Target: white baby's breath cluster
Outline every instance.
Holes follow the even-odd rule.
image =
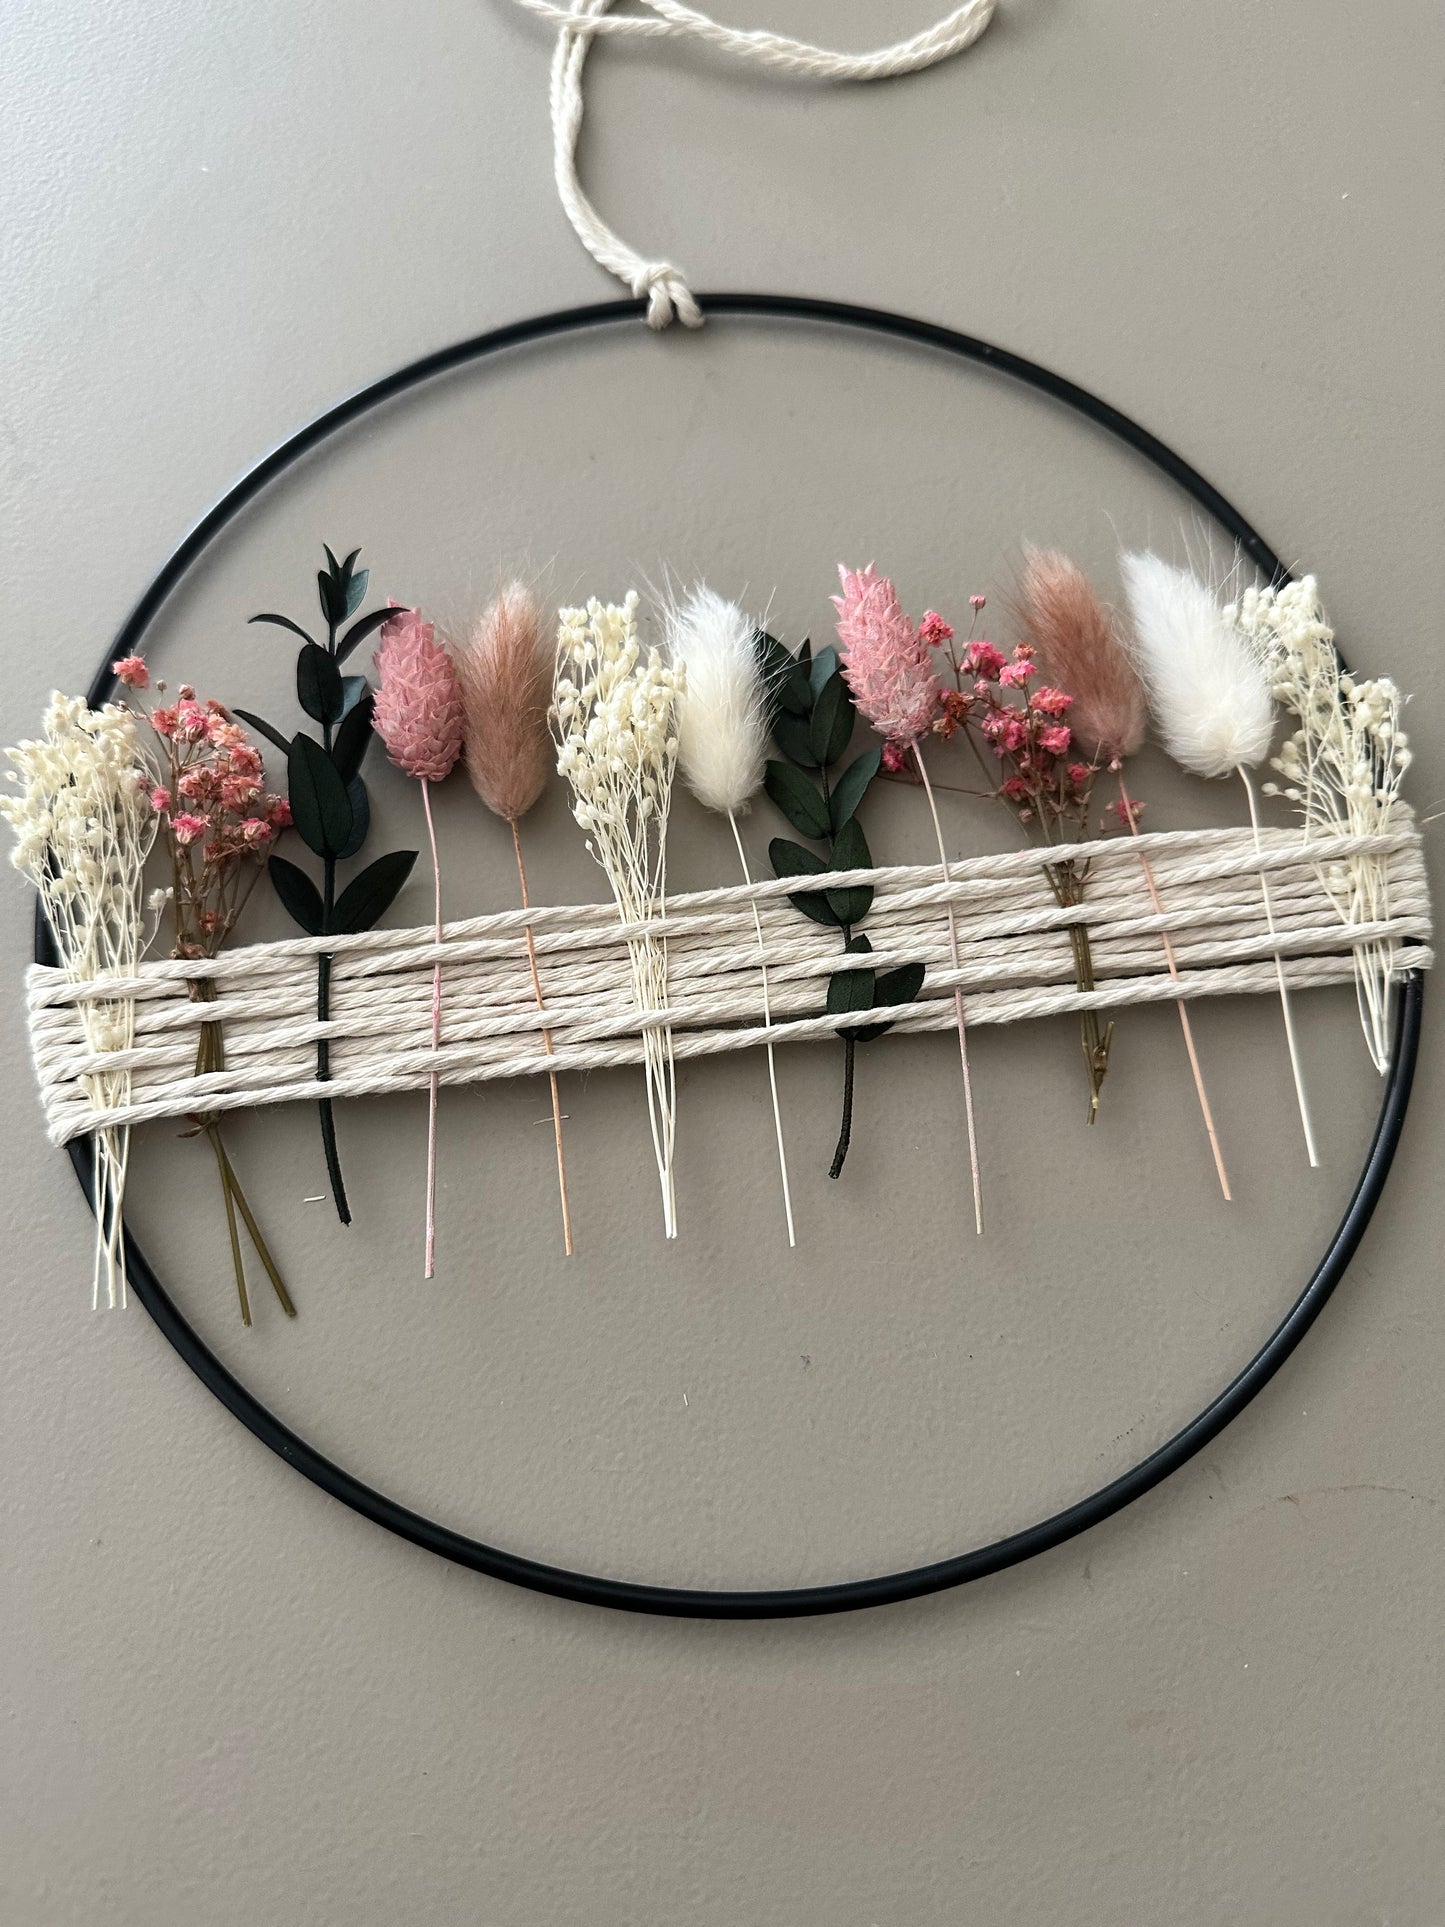
[[[1275,696],[1299,723],[1271,763],[1284,781],[1264,786],[1297,806],[1309,836],[1384,835],[1411,816],[1401,788],[1412,756],[1400,721],[1406,699],[1392,679],[1358,679],[1342,669],[1313,575],[1277,588],[1250,588],[1227,614],[1267,663]],[[1322,866],[1322,877],[1347,923],[1373,923],[1389,916],[1388,862],[1365,854]],[[1364,1033],[1374,1061],[1383,1073],[1390,1061],[1389,995],[1395,960],[1391,945],[1367,942],[1355,947],[1356,977]]]
[[[83,700],[55,693],[44,715],[41,736],[6,751],[14,793],[0,793],[0,813],[16,832],[12,862],[38,889],[65,974],[74,982],[133,974],[145,947],[144,868],[159,826],[149,796],[155,778],[145,759],[133,714],[121,704],[92,709]],[[108,1303],[123,1303],[125,1283],[121,1218],[129,1135],[122,1127],[97,1134],[95,1296],[98,1303],[103,1275]],[[129,999],[83,1000],[80,1011],[88,1046],[95,1052],[123,1051],[133,1043],[134,1005]],[[97,1106],[114,1107],[128,1100],[129,1073],[115,1070],[91,1078]]]
[[[644,928],[628,939],[635,1000],[643,1012],[667,1007],[666,935],[645,926],[664,922],[667,824],[678,751],[675,710],[684,672],[668,664],[655,647],[644,653],[637,632],[638,596],[632,591],[620,606],[597,601],[560,611],[551,723],[558,750],[558,767],[573,792],[573,815],[586,836],[588,849],[607,874],[623,923]],[[671,1028],[650,1023],[644,1030],[647,1093],[668,1237],[676,1235],[673,1153],[675,1117],[675,1077]]]

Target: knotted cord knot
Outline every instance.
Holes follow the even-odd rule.
[[[665,329],[676,318],[689,328],[702,327],[704,317],[681,272],[669,262],[642,263],[632,276],[629,284],[634,297],[648,299],[647,324],[655,330]]]

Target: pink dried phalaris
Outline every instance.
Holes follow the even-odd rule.
[[[547,719],[552,676],[552,651],[543,643],[539,608],[527,588],[515,582],[501,592],[457,651],[457,668],[465,719],[465,759],[471,781],[489,810],[515,824],[537,801],[552,768],[554,752]]]
[[[463,736],[463,707],[456,671],[448,652],[436,642],[434,628],[414,610],[397,607],[397,613],[382,625],[375,660],[379,683],[373,721],[392,762],[416,779],[437,783],[450,774],[461,752]]]
[[[1067,718],[1078,746],[1102,763],[1113,763],[1134,754],[1144,739],[1147,714],[1145,690],[1121,637],[1116,614],[1101,601],[1083,571],[1063,554],[1026,547],[1016,614],[1048,678],[1074,699]]]

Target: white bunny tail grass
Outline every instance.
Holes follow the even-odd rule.
[[[1121,568],[1134,629],[1127,641],[1149,697],[1150,706],[1166,750],[1185,768],[1204,777],[1221,777],[1260,763],[1268,754],[1274,730],[1274,708],[1269,676],[1259,653],[1225,616],[1211,589],[1189,570],[1177,568],[1151,553],[1132,552],[1121,555]]]
[[[676,708],[679,769],[685,782],[705,807],[728,817],[744,878],[750,886],[752,879],[737,820],[762,784],[768,748],[768,706],[754,624],[738,606],[701,584],[667,609],[667,641],[672,664],[680,672]],[[766,1052],[788,1244],[795,1248],[796,1240],[773,1043],[769,1037]],[[760,958],[765,1028],[771,1029],[766,945],[757,901],[752,906]]]
[[[768,743],[767,706],[753,623],[739,607],[705,586],[695,587],[667,612],[667,644],[674,664],[686,670],[678,699],[678,754],[680,774],[705,808],[725,814],[745,811],[762,783]]]
[[[1222,607],[1212,590],[1191,571],[1174,567],[1152,553],[1127,552],[1121,556],[1121,569],[1133,625],[1130,647],[1149,696],[1150,707],[1167,751],[1185,768],[1206,778],[1238,774],[1246,790],[1257,851],[1262,851],[1256,794],[1248,770],[1269,755],[1276,716],[1271,679],[1264,655]],[[1291,1002],[1282,957],[1276,949],[1275,963],[1287,1048],[1309,1164],[1316,1169],[1320,1163],[1304,1083]],[[1267,877],[1261,869],[1260,888],[1270,935],[1275,935],[1274,910]]]

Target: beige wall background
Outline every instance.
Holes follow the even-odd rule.
[[[1433,1022],[1387,1210],[1317,1331],[1248,1415],[1164,1489],[1058,1553],[953,1596],[833,1622],[738,1627],[636,1620],[540,1600],[448,1567],[352,1517],[267,1454],[190,1378],[142,1313],[88,1314],[88,1220],[34,1108],[19,1006],[30,902],[6,885],[4,1336],[4,1813],[0,1921],[14,1927],[462,1927],[462,1923],[1434,1927],[1445,1917],[1441,1795],[1438,1136],[1443,1088]],[[197,1153],[154,1131],[138,1144],[133,1215],[180,1300],[231,1365],[316,1442],[408,1501],[520,1551],[674,1583],[788,1584],[938,1557],[1077,1497],[1172,1431],[1242,1363],[1289,1302],[1341,1209],[1378,1097],[1345,996],[1310,1003],[1307,1049],[1327,1168],[1304,1172],[1273,1013],[1241,1002],[1198,1019],[1240,1200],[1218,1203],[1167,1013],[1130,1013],[1097,1133],[1085,1138],[1067,1026],[978,1040],[992,1234],[975,1247],[961,1205],[955,1078],[941,1045],[880,1045],[846,1182],[826,1186],[837,1067],[827,1051],[785,1064],[801,1249],[782,1250],[756,1062],[705,1067],[683,1080],[682,1239],[661,1241],[635,1084],[602,1076],[567,1093],[581,1255],[558,1260],[536,1090],[457,1094],[444,1119],[442,1278],[415,1278],[423,1110],[411,1101],[349,1107],[343,1149],[364,1208],[348,1238],[328,1220],[312,1121],[285,1113],[238,1123],[233,1144],[302,1304],[298,1324],[236,1328],[216,1200]],[[1421,0],[1223,0],[1209,8],[1118,0],[1008,0],[979,48],[937,72],[858,92],[762,82],[666,47],[595,55],[584,177],[630,240],[685,263],[698,285],[812,292],[934,316],[1034,356],[1115,401],[1171,441],[1325,583],[1347,652],[1415,689],[1416,804],[1436,807],[1441,787],[1441,13]],[[252,458],[350,388],[463,333],[613,291],[575,246],[550,190],[545,31],[502,0],[260,0],[246,8],[12,0],[2,20],[4,732],[25,734],[51,686],[82,687],[122,614],[188,524]],[[376,584],[460,624],[502,570],[524,567],[556,598],[681,571],[766,600],[792,640],[817,624],[838,555],[893,566],[917,606],[1006,591],[1021,537],[1064,542],[1111,582],[1115,540],[1199,540],[1173,494],[1071,423],[984,378],[827,338],[719,327],[698,341],[627,334],[453,384],[340,444],[246,518],[155,635],[158,664],[283,716],[290,658],[242,627],[256,607],[302,610],[320,540],[364,542]],[[861,46],[926,22],[925,0],[718,0],[723,17]],[[507,854],[465,794],[445,795],[442,828],[458,911],[508,900]],[[532,834],[539,894],[600,893],[554,794]],[[1145,759],[1138,776],[1161,825],[1232,818],[1236,804]],[[915,798],[890,792],[871,817],[880,861],[923,856]],[[724,873],[718,826],[680,807],[675,865],[694,884]],[[415,795],[375,764],[376,849],[417,834]],[[965,804],[949,817],[956,849],[1008,846],[1008,824]]]

